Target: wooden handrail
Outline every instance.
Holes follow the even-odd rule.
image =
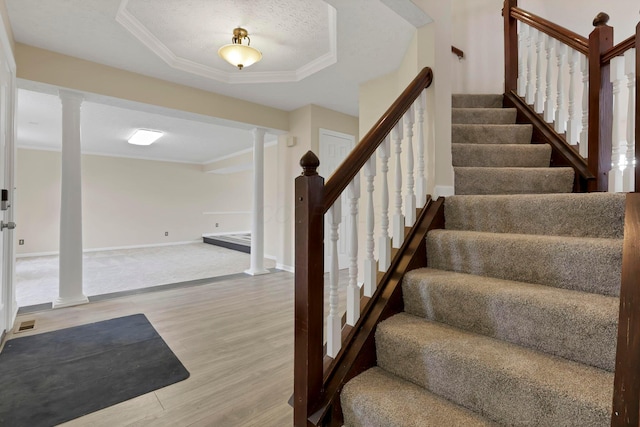
[[[393,128],[422,92],[432,84],[433,74],[431,68],[425,67],[409,85],[363,138],[342,163],[326,183],[324,191],[324,213],[330,208],[354,177],[376,150]]]
[[[626,199],[624,237],[622,263],[622,277],[620,295],[620,304],[615,372],[613,404],[611,426],[618,427],[638,426],[640,422],[639,416],[640,404],[640,372],[638,368],[640,361],[640,193],[629,193]]]
[[[318,174],[319,158],[309,150],[300,161],[304,173],[295,179],[295,292],[294,387],[293,405],[294,409],[294,425],[298,427],[313,425],[309,417],[317,411],[323,392],[323,332],[324,326],[323,317],[324,285],[323,281],[324,265],[324,228],[323,215],[330,208],[369,159],[376,154],[377,149],[422,93],[424,89],[431,85],[433,78],[432,70],[427,67],[421,71],[335,171],[327,183]]]
[[[539,30],[555,39],[559,40],[573,49],[578,51],[588,56],[589,54],[589,46],[588,39],[574,32],[545,19],[517,7],[512,7],[510,11],[512,17],[530,26]]]
[[[459,59],[463,59],[464,57],[464,52],[460,49],[454,46],[451,46],[451,50]]]
[[[612,59],[618,56],[623,55],[626,51],[635,47],[636,45],[636,35],[634,35],[604,52],[600,60],[602,64],[608,63]]]

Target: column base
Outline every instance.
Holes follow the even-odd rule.
[[[84,295],[73,297],[58,297],[53,301],[52,306],[54,309],[85,304],[89,302],[88,298]]]
[[[257,270],[247,269],[249,270],[245,270],[244,273],[249,275],[254,276],[269,274],[270,272],[269,270],[265,269],[255,269]]]

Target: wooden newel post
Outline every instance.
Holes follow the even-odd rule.
[[[504,20],[504,37],[505,59],[505,93],[509,93],[517,90],[518,64],[518,45],[517,20],[511,16],[510,9],[517,6],[517,0],[505,0],[502,13]]]
[[[308,426],[308,419],[317,403],[321,393],[323,369],[323,288],[324,254],[323,249],[324,227],[323,214],[324,180],[317,172],[319,158],[309,150],[301,159],[300,164],[303,169],[302,175],[295,179],[295,321],[294,358],[294,426],[299,427]]]
[[[611,168],[613,105],[613,88],[610,78],[610,63],[602,64],[601,59],[603,53],[613,46],[613,28],[607,25],[609,17],[606,13],[599,13],[593,21],[595,28],[589,36],[589,103],[588,148],[588,167],[597,179],[591,183],[587,191],[607,191],[608,187],[609,172]]]
[[[614,388],[611,423],[611,427],[637,427],[640,423],[640,372],[637,367],[640,360],[640,300],[640,292],[638,286],[638,274],[637,261],[640,254],[640,246],[637,240],[629,237],[639,230],[638,225],[640,221],[640,194],[630,192],[626,197],[625,224],[625,236],[623,246],[623,250],[619,316],[615,370]]]

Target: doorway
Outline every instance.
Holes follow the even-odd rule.
[[[326,182],[355,146],[355,136],[325,129],[319,129],[319,155],[320,161],[319,174],[324,177]],[[341,203],[341,221],[338,230],[339,235],[338,244],[338,268],[341,269],[349,267],[348,250],[348,244],[349,227],[347,191],[344,191],[340,197]],[[327,215],[325,215],[325,261],[324,259],[325,272],[329,271],[330,261],[330,235],[331,231]]]

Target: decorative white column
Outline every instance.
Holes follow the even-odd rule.
[[[264,145],[265,129],[259,128],[255,128],[252,132],[254,140],[253,159],[254,178],[253,193],[252,227],[251,236],[251,262],[250,269],[246,270],[245,273],[251,275],[269,274],[268,270],[264,268],[264,166]]]
[[[62,152],[61,175],[61,201],[60,234],[59,277],[59,296],[53,302],[53,307],[57,308],[87,303],[88,299],[83,293],[83,261],[82,228],[81,166],[81,121],[80,114],[83,97],[80,93],[60,89],[59,94],[62,105]]]

